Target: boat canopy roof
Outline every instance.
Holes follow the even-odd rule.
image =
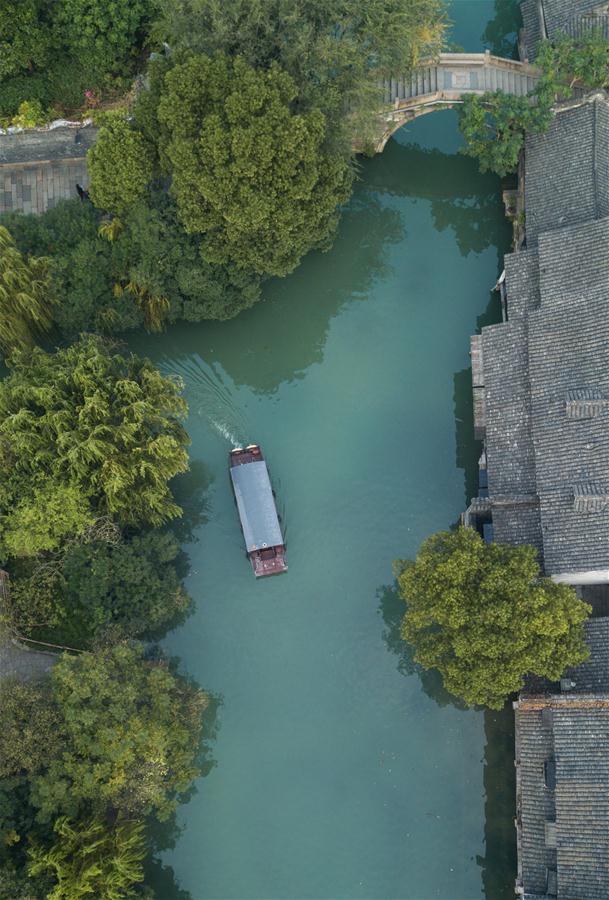
[[[267,467],[263,460],[232,466],[230,471],[247,550],[248,552],[284,544],[278,519]]]

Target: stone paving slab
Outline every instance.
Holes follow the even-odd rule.
[[[77,127],[59,127],[52,130],[42,130],[30,129],[19,133],[0,135],[0,214],[13,211],[40,214],[53,207],[61,200],[77,198],[76,183],[87,189],[89,183],[86,165],[86,153],[95,141],[98,130],[92,126]]]
[[[0,213],[15,211],[26,213],[40,214],[56,205],[60,199],[77,199],[76,183],[87,189],[89,183],[86,162],[84,158],[6,165],[0,165]]]

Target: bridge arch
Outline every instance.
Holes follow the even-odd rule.
[[[464,95],[479,94],[499,90],[509,94],[525,96],[534,88],[540,77],[539,70],[529,64],[494,56],[487,51],[483,53],[443,53],[435,60],[426,62],[405,76],[387,79],[383,84],[386,110],[383,116],[382,132],[375,146],[376,152],[381,152],[392,134],[409,121],[419,116],[441,109],[451,108],[462,103]]]

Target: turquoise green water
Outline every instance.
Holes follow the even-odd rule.
[[[413,555],[423,537],[456,521],[471,487],[479,449],[471,438],[468,335],[497,312],[489,293],[509,240],[496,179],[479,175],[474,164],[457,153],[455,114],[446,111],[419,120],[389,143],[383,155],[362,164],[361,178],[331,253],[311,255],[294,275],[269,286],[265,302],[229,323],[185,327],[134,343],[168,371],[182,376],[190,409],[192,472],[178,488],[187,512],[181,531],[190,564],[188,584],[197,608],[185,625],[170,635],[164,645],[218,700],[210,752],[215,762],[180,813],[155,881],[162,900],[225,898],[383,898],[503,899],[514,895],[511,718],[456,708],[432,675],[419,673],[396,634],[402,607],[394,594],[391,565],[396,557]],[[256,582],[246,559],[227,473],[227,453],[233,440],[260,442],[267,456],[288,543],[288,575]],[[471,49],[478,49],[492,3],[455,3],[452,14]]]

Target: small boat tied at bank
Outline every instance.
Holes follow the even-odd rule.
[[[282,535],[267,467],[261,449],[258,445],[253,444],[243,448],[235,448],[229,454],[230,475],[241,523],[247,554],[256,577],[270,576],[287,571],[287,565],[285,561],[285,543]]]

